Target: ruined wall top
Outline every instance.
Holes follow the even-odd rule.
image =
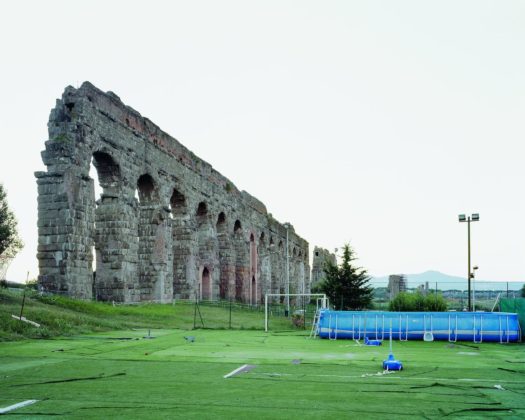
[[[335,254],[326,249],[318,247],[314,247],[313,253],[312,270],[312,286],[316,285],[324,279],[325,275],[324,268],[327,262],[334,264],[338,263],[337,262]]]
[[[118,186],[108,184],[104,191],[105,196],[124,194],[133,197],[138,177],[145,173],[150,174],[158,185],[165,206],[169,208],[170,189],[175,185],[185,196],[190,197],[191,205],[195,205],[194,201],[209,200],[211,206],[218,210],[222,206],[228,204],[231,211],[230,218],[239,217],[251,209],[260,215],[258,224],[268,225],[280,236],[286,235],[286,227],[271,216],[262,202],[245,191],[240,191],[233,182],[214,169],[212,165],[202,159],[133,108],[124,104],[115,93],[102,91],[89,82],[84,82],[79,88],[67,87],[51,112],[48,125],[49,137],[41,157],[47,166],[47,172],[36,172],[36,177],[41,178],[69,172],[73,166],[81,175],[87,177],[93,153],[100,151],[111,155],[120,167],[122,179]],[[309,244],[289,227],[290,240],[303,250],[303,257]]]
[[[124,103],[112,92],[105,93],[86,81],[80,88],[67,87],[51,112],[48,124],[49,138],[41,155],[48,171],[36,173],[38,188],[39,236],[38,255],[40,270],[39,280],[44,289],[87,299],[117,300],[122,302],[155,301],[167,302],[176,297],[210,299],[233,298],[254,304],[267,292],[308,292],[310,288],[308,243],[296,233],[291,224],[277,222],[262,202],[245,191],[241,191],[227,178],[149,120]],[[100,197],[95,189],[96,177],[102,190]]]

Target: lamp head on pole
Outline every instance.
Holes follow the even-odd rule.
[[[460,214],[458,217],[459,222],[465,222],[466,220],[466,215],[464,214]]]

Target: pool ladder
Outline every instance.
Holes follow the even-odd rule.
[[[400,314],[399,319],[399,341],[408,341],[408,326],[409,324],[408,319],[408,315],[406,315],[405,334],[405,338],[403,338],[402,333],[402,317]]]
[[[479,318],[480,327],[478,331],[479,335],[479,340],[477,339],[476,322],[476,315],[474,312],[473,323],[473,342],[477,344],[482,343],[483,339],[483,317],[481,314]],[[501,333],[501,327],[500,329],[500,335]]]
[[[320,311],[318,308],[315,313],[313,323],[312,321],[312,326],[309,338],[314,338],[318,336],[319,332]]]

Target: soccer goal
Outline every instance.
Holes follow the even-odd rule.
[[[290,304],[290,297],[296,301],[301,300],[303,309],[308,301],[309,305],[315,298],[315,308],[316,314],[321,309],[328,308],[329,303],[326,294],[314,293],[313,294],[309,293],[270,293],[265,295],[265,332],[269,331],[268,330],[269,317],[270,313],[269,306],[270,301],[276,298],[282,301],[285,306],[285,313],[288,317],[293,314],[292,308],[296,308],[299,306]]]

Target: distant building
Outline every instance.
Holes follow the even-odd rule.
[[[398,274],[400,275],[390,275],[389,278],[388,289],[390,297],[390,300],[394,299],[400,292],[405,292],[406,290],[406,277],[402,274]]]
[[[417,291],[421,293],[421,294],[425,296],[428,294],[429,290],[429,285],[428,281],[424,283],[426,284],[421,284],[417,287]]]

